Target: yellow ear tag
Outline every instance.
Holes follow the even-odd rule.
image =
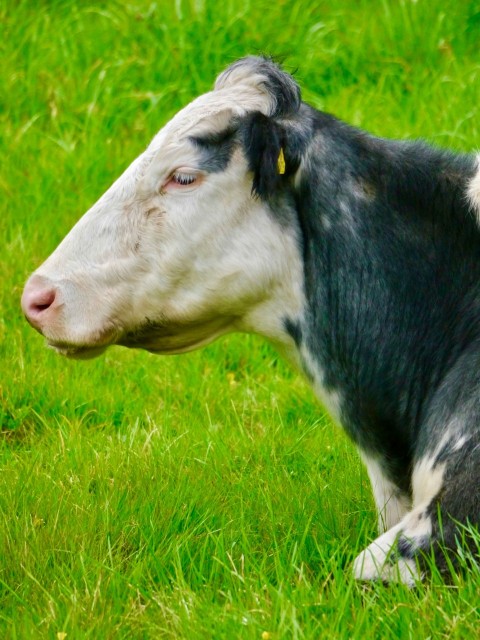
[[[286,166],[283,148],[281,148],[279,154],[277,161],[277,165],[279,175],[284,175],[286,170]]]

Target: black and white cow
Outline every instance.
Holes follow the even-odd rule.
[[[418,551],[434,549],[440,566],[447,566],[441,548],[456,549],[464,524],[479,525],[480,513],[480,166],[477,158],[433,149],[422,143],[393,141],[373,137],[303,103],[295,80],[267,58],[248,57],[233,64],[217,78],[214,90],[194,100],[161,129],[148,147],[79,222],[26,284],[21,303],[27,319],[59,353],[73,357],[96,356],[112,343],[166,354],[190,351],[230,331],[254,332],[267,338],[305,373],[319,397],[355,441],[370,475],[379,516],[380,536],[355,560],[354,573],[360,579],[400,580],[410,584],[419,576]]]

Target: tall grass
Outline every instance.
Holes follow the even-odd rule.
[[[480,575],[474,571],[459,576],[447,587],[435,573],[413,592],[398,586],[360,586],[349,577],[352,557],[375,536],[375,515],[366,476],[349,441],[324,413],[302,381],[260,339],[231,336],[194,355],[166,358],[114,348],[98,360],[81,364],[65,361],[49,351],[21,317],[18,300],[26,277],[53,249],[73,223],[125,168],[176,110],[212,85],[215,75],[231,61],[248,53],[269,52],[284,59],[286,68],[295,70],[307,101],[377,134],[394,137],[424,137],[437,144],[463,150],[479,149],[480,5],[468,0],[269,2],[157,1],[8,0],[0,8],[0,124],[2,156],[0,167],[0,227],[3,239],[0,321],[1,378],[0,503],[0,634],[6,638],[156,638],[466,638],[478,635]]]

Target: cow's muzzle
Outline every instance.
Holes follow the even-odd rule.
[[[26,283],[21,300],[22,309],[28,322],[43,335],[46,326],[51,323],[54,316],[58,313],[58,309],[60,305],[59,300],[58,291],[54,285],[45,277],[38,275],[33,275]]]

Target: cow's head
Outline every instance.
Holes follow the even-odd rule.
[[[296,312],[301,294],[296,228],[290,219],[288,189],[298,162],[286,131],[295,130],[300,104],[300,92],[294,80],[268,59],[249,57],[236,62],[217,78],[214,90],[194,100],[162,128],[145,151],[80,220],[54,252],[26,283],[21,305],[29,322],[46,337],[49,344],[65,355],[86,357],[98,354],[111,344],[144,348],[155,352],[172,353],[187,351],[207,343],[222,334],[235,329],[259,331],[275,340],[281,332],[279,306],[286,312]],[[277,163],[282,152],[288,161],[285,173]]]

